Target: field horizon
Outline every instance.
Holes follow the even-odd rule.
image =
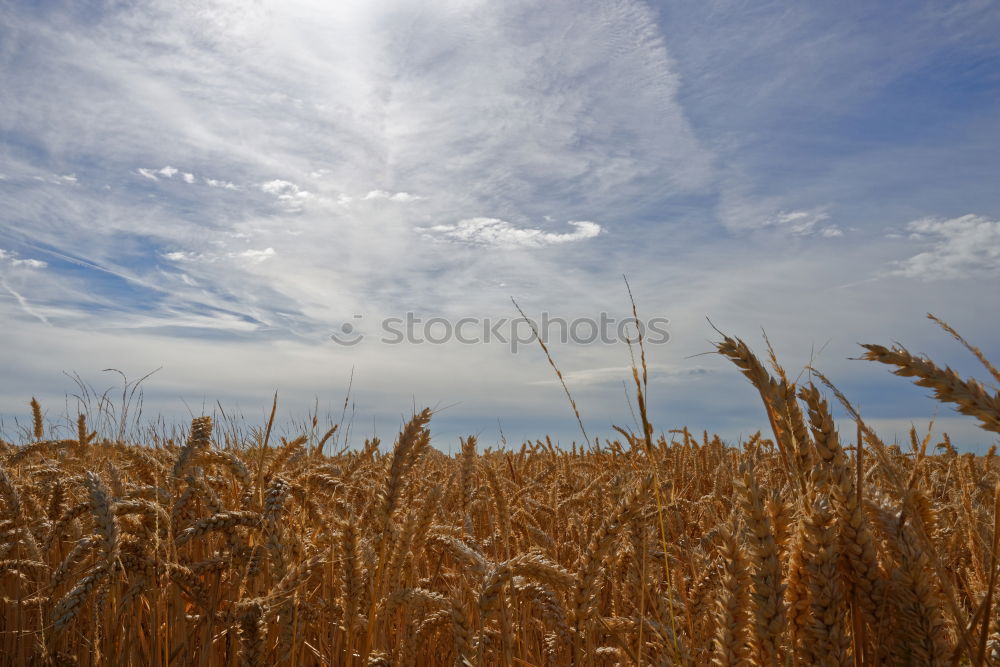
[[[318,396],[306,401],[285,398],[280,389],[257,404],[255,419],[241,405],[254,404],[249,398],[225,403],[205,396],[199,405],[156,389],[158,369],[132,379],[113,367],[103,372],[118,382],[100,391],[78,373],[61,372],[70,389],[62,397],[42,396],[46,432],[57,438],[74,436],[78,414],[83,414],[102,439],[120,439],[127,433],[130,439],[181,439],[191,419],[199,412],[226,428],[233,441],[242,441],[249,430],[262,428],[270,416],[277,435],[293,439],[303,432],[315,432],[321,422],[338,428],[325,453],[362,447],[370,439],[391,436],[408,421],[407,413],[400,412],[394,423],[380,414],[377,428],[364,420],[377,418],[356,394],[354,368],[346,380],[342,399],[325,399],[323,409]],[[579,392],[574,372],[550,374],[541,386],[551,395],[562,396],[563,424],[558,433],[545,427],[550,411],[529,419],[512,433],[497,415],[463,414],[462,401],[430,406],[438,421],[451,417],[443,433],[437,432],[435,446],[450,454],[462,445],[460,440],[471,433],[492,448],[518,448],[522,442],[533,442],[532,431],[566,449],[586,444],[580,432],[583,425],[596,439],[609,442],[621,436],[617,428],[641,429],[629,386],[632,382],[629,367],[611,369],[623,384],[625,392],[618,391],[619,415],[604,423],[584,412],[573,414],[560,384],[568,384],[567,389]],[[940,412],[931,394],[925,393],[926,418],[892,418],[885,414],[865,415],[865,422],[887,443],[907,447],[913,430],[938,442],[947,434],[949,443],[961,453],[985,454],[992,444],[973,420],[950,411]],[[658,437],[683,430],[722,438],[727,445],[736,446],[770,429],[766,419],[744,419],[738,431],[716,429],[712,424],[684,422],[668,404],[670,423],[657,418]],[[30,441],[34,425],[27,403],[23,412],[0,413],[0,439],[21,443]],[[522,341],[520,354],[529,356],[537,368],[545,368],[551,349],[558,357],[563,350],[551,344],[539,350],[537,334]],[[856,421],[838,402],[831,410],[838,430],[851,430]],[[970,362],[984,355],[980,352],[960,358],[953,346],[951,357],[956,368],[971,372]],[[752,386],[747,385],[740,408],[759,413],[759,404]],[[814,362],[794,371],[799,378],[823,371],[822,364]],[[651,363],[644,380],[656,390],[658,367]],[[154,406],[181,405],[182,409],[150,411],[145,397],[152,393]],[[624,337],[617,343],[633,357],[636,340]],[[775,355],[765,332],[760,345]],[[606,386],[600,395],[602,402],[613,403]],[[410,416],[421,401],[415,393],[411,399]],[[898,381],[889,386],[918,395],[912,388],[900,387]],[[845,386],[853,386],[859,380],[848,375]],[[732,370],[728,370],[728,383],[738,382]],[[944,324],[931,314],[927,319]],[[858,343],[859,354],[866,349]],[[589,389],[583,377],[583,390]]]

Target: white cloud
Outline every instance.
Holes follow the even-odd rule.
[[[168,165],[159,169],[143,168],[138,168],[136,172],[149,180],[158,181],[160,176],[170,179],[179,174],[184,182],[188,184],[194,184],[196,181],[196,176],[192,173],[188,172],[184,172],[172,166]],[[214,181],[210,179],[205,179],[206,184],[213,186],[223,186],[228,185],[224,182]],[[76,182],[76,177],[75,176],[63,178],[72,178],[72,182]]]
[[[434,238],[441,238],[449,241],[506,248],[534,248],[583,240],[597,237],[602,231],[601,226],[594,222],[582,221],[568,221],[569,225],[575,228],[574,232],[564,233],[556,233],[530,228],[519,228],[504,220],[493,218],[478,217],[459,221],[456,225],[441,224],[419,229]]]
[[[379,199],[388,200],[396,202],[408,202],[417,201],[423,199],[422,197],[405,192],[390,192],[383,190],[371,190],[361,199],[366,200],[372,200]]]
[[[195,253],[183,251],[173,251],[171,252],[163,253],[163,257],[168,260],[177,262],[190,261],[198,258],[200,256]]]
[[[46,268],[48,265],[45,261],[30,258],[28,259],[21,259],[17,253],[0,248],[0,263],[14,267],[20,267],[36,269]]]
[[[238,256],[252,260],[257,262],[261,262],[273,257],[276,253],[274,249],[270,247],[261,250],[251,249],[238,253]]]
[[[69,174],[63,175],[51,173],[46,173],[43,175],[36,175],[32,176],[32,180],[43,183],[61,186],[68,184],[74,185],[78,183],[78,177],[74,174]]]
[[[309,192],[302,189],[297,185],[291,182],[283,180],[275,179],[261,184],[260,188],[263,192],[273,195],[278,199],[285,202],[296,202],[312,198],[314,196]]]
[[[212,252],[177,251],[166,252],[161,254],[163,258],[173,262],[197,262],[203,265],[209,265],[217,263],[226,259],[247,259],[254,263],[262,262],[273,257],[278,253],[271,247],[260,249],[248,249],[243,251],[218,253]],[[189,285],[194,285],[190,276],[185,275],[181,277],[182,281]]]
[[[232,190],[238,190],[239,188],[234,183],[227,181],[208,178],[204,178],[204,183],[210,187],[217,188],[222,188]]]
[[[277,196],[287,196],[299,192],[299,187],[290,182],[277,179],[260,184],[260,188],[263,192]]]
[[[762,230],[768,230],[794,237],[814,237],[833,238],[843,236],[844,232],[841,227],[835,224],[827,224],[831,217],[827,207],[791,208],[785,206],[779,197],[756,196],[746,193],[743,184],[725,184],[718,210],[720,222],[729,229],[735,232],[748,232]]]
[[[778,227],[788,231],[791,235],[804,236],[813,234],[822,223],[829,219],[829,215],[824,209],[812,209],[806,210],[780,211],[765,220],[762,226],[767,227]]]
[[[911,241],[927,246],[925,250],[897,263],[892,274],[927,281],[973,277],[977,275],[996,276],[1000,271],[1000,221],[977,215],[970,214],[950,219],[926,218],[910,222],[906,226]]]

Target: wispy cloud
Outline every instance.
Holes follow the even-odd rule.
[[[793,235],[802,236],[817,235],[827,238],[843,236],[842,230],[835,225],[823,225],[830,217],[828,213],[822,209],[807,210],[780,211],[766,220],[762,226],[767,227],[774,227],[786,230]]]
[[[37,269],[41,269],[47,267],[47,262],[32,258],[24,259],[19,257],[16,253],[0,248],[0,266],[5,265],[15,267],[23,267]]]
[[[743,188],[726,183],[723,187],[723,193],[718,210],[721,222],[729,229],[736,233],[742,233],[765,230],[794,237],[811,237],[834,238],[843,236],[843,230],[839,225],[830,222],[831,214],[827,205],[807,208],[789,208],[784,206],[786,198],[767,196],[756,196],[743,192]]]
[[[579,387],[612,384],[621,386],[624,382],[627,391],[632,392],[632,368],[628,366],[614,366],[608,367],[581,369],[570,371],[563,374],[563,380],[575,387]],[[682,367],[673,367],[663,364],[646,365],[650,380],[655,384],[678,383],[712,372],[712,369],[697,365]],[[536,380],[534,384],[550,385],[559,383],[559,378],[551,378],[543,380]]]
[[[418,201],[424,198],[419,196],[405,192],[390,192],[383,190],[371,190],[361,199],[366,200],[388,200],[396,202],[409,202]]]
[[[256,262],[264,261],[274,256],[276,253],[274,249],[270,247],[263,249],[250,249],[240,252],[238,256],[249,259]]]
[[[169,165],[158,169],[148,168],[137,168],[136,173],[145,178],[152,181],[159,181],[160,177],[170,179],[179,174],[182,181],[187,184],[191,185],[196,184],[198,179],[194,173],[183,171]],[[203,177],[202,182],[210,187],[219,187],[234,190],[239,189],[236,185],[227,181]]]
[[[237,252],[228,252],[220,253],[208,252],[176,251],[166,252],[161,255],[164,259],[177,263],[191,262],[212,263],[227,259],[236,258],[248,259],[254,262],[261,262],[276,256],[276,251],[270,247],[260,249],[249,249]]]
[[[597,223],[585,221],[569,221],[568,224],[575,229],[571,232],[561,233],[547,232],[540,229],[528,228],[519,228],[506,221],[493,218],[474,218],[460,221],[453,225],[443,224],[417,229],[425,232],[431,237],[457,242],[506,248],[537,248],[552,245],[592,239],[600,234],[603,229]]]
[[[208,178],[204,178],[204,183],[210,187],[218,188],[222,188],[230,190],[237,190],[240,188],[238,186],[231,182],[223,180]]]
[[[27,314],[48,326],[52,326],[51,323],[45,315],[33,307],[23,295],[16,291],[8,285],[5,279],[0,278],[0,287],[3,287],[9,294],[15,298],[20,308]]]
[[[927,218],[911,222],[906,225],[909,240],[926,247],[927,249],[897,263],[892,274],[927,281],[963,278],[993,278],[1000,274],[1000,221],[976,215],[969,214],[951,219]]]

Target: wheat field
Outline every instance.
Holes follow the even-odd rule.
[[[273,421],[241,435],[206,417],[194,419],[184,436],[133,442],[98,438],[81,414],[75,439],[47,440],[40,406],[33,400],[34,430],[24,444],[0,443],[0,659],[4,664],[243,665],[992,665],[1000,640],[995,590],[998,546],[998,463],[993,455],[958,454],[948,441],[913,434],[908,447],[888,446],[855,414],[856,431],[837,434],[829,401],[854,414],[849,402],[816,372],[808,376],[819,384],[791,382],[773,357],[763,362],[739,339],[723,336],[716,346],[760,392],[767,431],[735,446],[686,429],[657,435],[645,405],[645,363],[633,370],[642,433],[619,428],[621,439],[559,449],[546,439],[499,451],[464,438],[459,455],[448,456],[432,446],[430,410],[414,415],[391,446],[372,439],[356,450],[329,453],[334,428],[322,435],[316,421],[297,439],[272,437]],[[913,380],[982,425],[985,443],[1000,433],[1000,395],[899,347],[867,346],[864,355]],[[978,351],[966,343],[998,383],[1000,375]]]

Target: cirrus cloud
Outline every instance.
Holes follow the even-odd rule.
[[[566,233],[555,233],[533,228],[519,228],[504,220],[495,218],[478,217],[459,221],[453,225],[444,224],[418,229],[431,237],[453,242],[508,248],[538,248],[546,246],[590,239],[599,235],[603,230],[599,224],[587,221],[568,221],[569,226],[574,227],[574,231]]]

